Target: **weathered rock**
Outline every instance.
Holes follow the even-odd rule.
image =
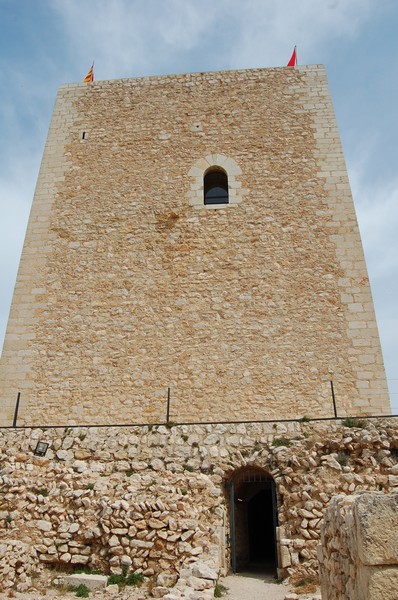
[[[148,524],[151,528],[155,529],[159,529],[164,528],[168,525],[166,523],[158,519],[152,518],[148,520]]]
[[[59,460],[66,461],[73,459],[73,453],[70,451],[62,449],[61,449],[56,452],[56,455]]]
[[[169,588],[174,586],[177,580],[177,576],[176,574],[166,573],[160,573],[157,578],[157,582],[159,586]]]
[[[201,562],[197,562],[192,565],[192,575],[199,578],[211,580],[217,580],[218,576],[215,570],[209,567],[206,563]]]
[[[199,591],[207,589],[214,587],[214,580],[212,579],[205,579],[193,576],[192,576],[188,578],[188,585],[195,590],[199,590]]]
[[[87,564],[89,561],[89,556],[77,554],[74,555],[73,554],[70,562],[73,564]]]
[[[75,574],[71,575],[67,575],[63,578],[66,585],[75,586],[84,585],[91,591],[105,588],[107,584],[108,577],[103,575],[81,574]]]
[[[320,564],[322,595],[323,600],[361,600],[368,598],[374,600],[394,599],[398,583],[398,494],[363,493],[352,497],[338,496],[333,498],[326,512],[321,531],[321,544],[318,548],[318,555]]]
[[[120,545],[118,536],[114,535],[112,535],[109,539],[108,544],[109,542],[109,546],[114,547],[118,546]]]
[[[47,532],[51,531],[52,529],[52,524],[50,521],[40,520],[38,521],[37,522],[37,528],[42,531]]]
[[[169,590],[167,587],[160,586],[156,586],[152,588],[151,593],[154,598],[163,598],[168,594]]]

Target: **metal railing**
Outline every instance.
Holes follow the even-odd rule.
[[[167,395],[165,417],[164,421],[145,423],[117,423],[107,424],[85,423],[72,425],[68,423],[60,425],[54,425],[47,423],[40,425],[17,425],[18,416],[21,399],[21,392],[18,391],[12,425],[0,427],[0,429],[25,429],[33,427],[42,427],[58,429],[69,427],[83,427],[87,428],[94,427],[100,428],[111,427],[152,427],[156,426],[203,425],[234,424],[269,423],[294,423],[344,420],[348,417],[354,419],[376,419],[397,418],[398,414],[384,415],[338,415],[336,397],[333,381],[331,379],[330,384],[333,412],[333,416],[319,417],[305,417],[258,419],[225,420],[197,421],[177,421],[170,419],[171,403],[171,388],[167,387]]]

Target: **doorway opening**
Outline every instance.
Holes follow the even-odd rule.
[[[250,467],[239,470],[228,483],[229,489],[230,511],[230,540],[231,562],[232,572],[247,571],[275,574],[278,566],[277,561],[276,530],[277,524],[277,512],[275,482],[269,473],[262,469]]]

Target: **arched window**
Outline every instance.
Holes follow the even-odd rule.
[[[190,168],[188,175],[191,179],[191,184],[188,196],[189,204],[197,209],[209,210],[231,208],[235,207],[243,201],[246,194],[248,194],[248,189],[243,188],[241,178],[242,172],[239,166],[234,159],[225,155],[213,153],[198,159]]]
[[[204,177],[204,205],[219,204],[229,204],[228,183],[228,178],[226,172],[218,167],[207,171]]]

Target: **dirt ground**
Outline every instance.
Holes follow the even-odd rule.
[[[285,584],[277,584],[271,576],[263,577],[256,575],[246,574],[248,575],[230,575],[222,579],[220,583],[225,586],[228,590],[224,596],[225,600],[243,600],[247,598],[249,600],[284,600],[285,596],[291,589]]]
[[[275,583],[274,578],[270,575],[267,576],[247,573],[248,574],[230,575],[221,579],[220,583],[228,589],[223,597],[226,600],[283,600],[288,594],[293,592],[293,588],[285,583]],[[300,600],[317,600],[321,598],[319,590],[317,592],[309,595],[299,595]]]
[[[225,587],[226,589],[222,596],[223,600],[284,600],[286,596],[293,592],[293,587],[285,583],[275,583],[274,578],[270,575],[250,574],[251,573],[231,575],[220,579],[219,583]],[[14,591],[6,593],[0,593],[0,600],[7,600],[11,598],[18,600],[73,600],[77,597],[74,593],[66,591],[62,589],[50,588],[46,593],[40,592],[19,593]],[[152,597],[142,588],[126,588],[121,592],[102,591],[98,591],[90,593],[89,598],[97,600],[146,600]],[[300,600],[321,600],[319,589],[316,593],[299,595]]]

